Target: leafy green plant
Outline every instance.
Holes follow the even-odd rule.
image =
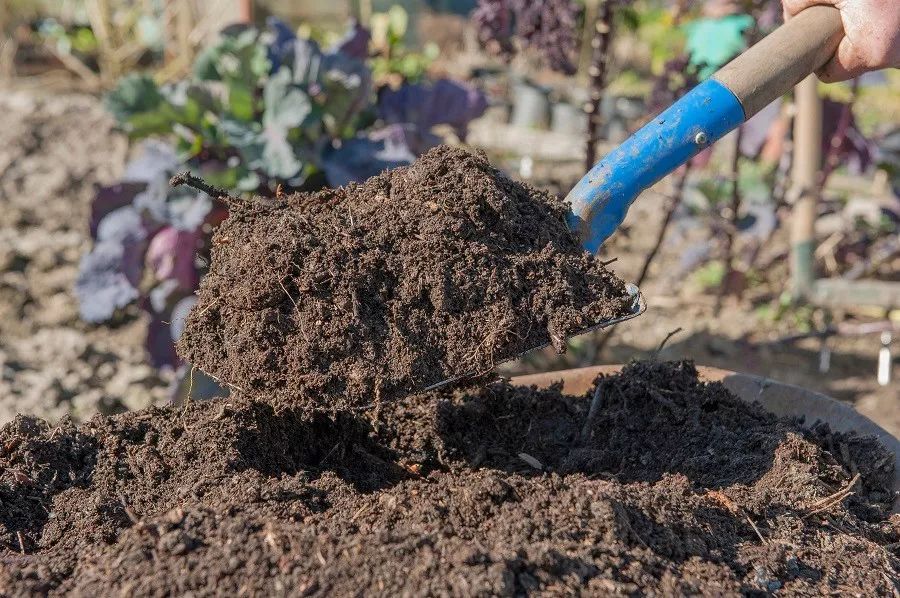
[[[374,77],[376,81],[396,85],[406,82],[418,82],[424,77],[429,66],[439,56],[439,50],[436,44],[430,42],[425,44],[422,53],[408,48],[405,41],[408,31],[409,16],[401,5],[392,5],[387,12],[373,14],[371,21],[372,45],[374,52],[371,62]]]

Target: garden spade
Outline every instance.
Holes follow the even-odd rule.
[[[773,101],[790,91],[796,84],[827,63],[834,54],[843,35],[843,27],[838,10],[829,6],[814,6],[803,11],[722,68],[709,79],[697,86],[629,138],[595,165],[570,192],[565,200],[570,204],[569,226],[578,233],[586,250],[595,253],[624,220],[628,209],[639,194],[752,117]],[[578,331],[572,336],[617,324],[640,315],[647,308],[637,287],[629,284],[628,291],[632,298],[632,312],[626,316],[602,322]],[[429,386],[430,390],[470,375],[466,374]],[[512,360],[541,347],[536,347],[505,360]]]

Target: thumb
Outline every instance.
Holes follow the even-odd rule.
[[[878,67],[878,65],[872,63],[867,53],[862,51],[850,38],[844,37],[841,41],[837,51],[828,63],[817,72],[819,79],[826,83],[831,83],[850,80]]]

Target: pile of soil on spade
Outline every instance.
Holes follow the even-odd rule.
[[[0,430],[0,595],[379,595],[666,594],[893,595],[900,575],[900,519],[890,515],[893,458],[876,441],[778,419],[733,397],[722,385],[699,383],[693,364],[644,362],[599,381],[600,408],[585,426],[592,393],[577,397],[500,383],[408,397],[357,415],[334,415],[233,398],[96,418],[84,424],[52,427],[34,418],[20,417]]]
[[[509,178],[491,166],[484,154],[438,146],[410,166],[387,171],[360,184],[313,194],[298,194],[271,201],[249,201],[236,206],[214,236],[211,266],[201,285],[198,302],[188,319],[179,350],[191,364],[248,394],[300,401],[312,396],[337,410],[410,394],[452,377],[491,370],[495,364],[529,349],[550,343],[563,352],[566,337],[587,327],[631,313],[631,301],[622,282],[584,249],[566,224],[566,207],[560,199]]]

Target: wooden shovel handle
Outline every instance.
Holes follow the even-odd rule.
[[[843,35],[843,27],[839,11],[831,6],[813,6],[800,13],[719,70],[713,77],[733,92],[741,102],[747,120],[777,98],[785,94],[803,79],[826,64],[835,53]]]

